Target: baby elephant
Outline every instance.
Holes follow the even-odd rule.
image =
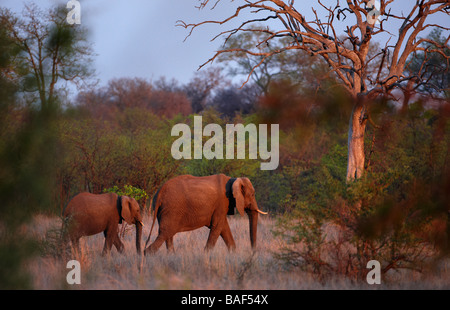
[[[118,234],[118,225],[124,220],[129,224],[136,224],[136,248],[139,255],[141,253],[140,242],[143,224],[139,205],[135,199],[125,196],[119,196],[115,193],[93,194],[85,192],[77,195],[70,201],[63,213],[65,226],[65,239],[70,238],[73,246],[77,250],[79,250],[79,239],[83,236],[88,236],[103,232],[105,237],[105,242],[102,254],[109,253],[113,244],[121,254],[125,245],[120,241]]]

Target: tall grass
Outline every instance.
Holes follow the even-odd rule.
[[[24,228],[31,236],[39,240],[41,245],[41,255],[28,263],[27,267],[32,276],[34,289],[200,289],[266,289],[270,290],[311,289],[338,289],[361,288],[366,289],[379,288],[449,288],[450,271],[448,262],[444,264],[437,274],[395,273],[388,279],[384,279],[381,286],[370,286],[366,283],[357,283],[344,279],[332,279],[326,283],[319,283],[309,274],[283,264],[274,257],[283,245],[282,240],[274,238],[272,231],[275,222],[273,218],[261,216],[258,226],[258,249],[255,253],[251,251],[249,236],[248,219],[237,216],[229,217],[230,226],[236,243],[236,251],[229,252],[220,237],[214,249],[208,252],[203,251],[210,230],[206,228],[177,234],[174,238],[175,253],[169,253],[164,245],[152,256],[139,257],[136,253],[134,241],[134,226],[127,226],[122,240],[125,247],[124,254],[119,254],[114,248],[108,256],[101,256],[104,240],[103,234],[81,238],[81,252],[77,255],[69,250],[61,251],[58,234],[61,228],[61,221],[58,217],[39,216],[35,217],[32,224]],[[66,268],[67,260],[76,259],[81,263],[81,285],[69,285],[66,281],[66,275],[70,270]],[[142,244],[146,240],[150,228],[151,218],[146,216]],[[157,238],[154,229],[152,239]]]

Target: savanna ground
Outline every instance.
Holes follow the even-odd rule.
[[[26,229],[28,233],[40,242],[40,254],[28,262],[27,267],[31,275],[33,289],[104,289],[133,290],[138,289],[163,290],[213,290],[252,290],[343,289],[450,289],[450,264],[448,260],[428,272],[400,271],[393,270],[383,275],[381,285],[369,285],[363,281],[356,281],[346,278],[332,278],[325,281],[319,281],[311,274],[283,263],[275,257],[283,245],[283,241],[273,236],[272,230],[277,220],[270,217],[260,217],[258,232],[258,250],[252,254],[248,233],[248,220],[239,216],[228,217],[237,248],[235,252],[229,252],[220,238],[214,249],[208,253],[203,250],[210,229],[205,228],[177,234],[174,239],[175,253],[168,253],[164,244],[154,256],[146,256],[143,261],[136,255],[134,226],[126,226],[122,240],[125,246],[124,254],[119,254],[114,248],[108,256],[101,257],[104,239],[102,234],[81,238],[81,255],[75,256],[69,254],[65,257],[59,255],[59,234],[61,226],[61,219],[53,216],[37,215]],[[81,263],[81,285],[68,285],[65,276],[71,270],[66,268],[67,260],[76,259]],[[142,247],[147,239],[151,224],[151,216],[145,216]],[[336,232],[335,228],[328,227],[327,236],[332,237]],[[152,234],[152,241],[156,237],[155,228]]]

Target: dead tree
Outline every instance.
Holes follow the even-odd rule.
[[[248,31],[264,34],[254,49],[233,48],[219,50],[199,68],[212,62],[222,53],[244,53],[262,59],[249,71],[249,76],[271,56],[290,50],[304,50],[313,56],[318,55],[326,61],[330,69],[328,74],[336,76],[353,100],[353,109],[349,123],[347,181],[359,178],[363,175],[365,158],[364,147],[364,138],[366,123],[369,118],[368,101],[381,96],[393,99],[393,90],[397,88],[411,87],[411,83],[417,86],[428,83],[428,79],[424,78],[427,68],[424,62],[423,69],[407,75],[406,70],[413,56],[418,52],[441,54],[446,60],[448,69],[449,56],[443,52],[444,47],[448,46],[449,36],[444,44],[429,42],[435,48],[426,48],[422,45],[429,39],[422,38],[427,28],[438,27],[448,36],[450,28],[428,21],[430,16],[440,16],[444,19],[448,19],[450,7],[448,0],[419,0],[414,3],[396,2],[394,7],[394,0],[379,0],[379,8],[374,7],[375,0],[357,0],[337,1],[332,5],[326,5],[319,0],[312,10],[311,18],[307,19],[304,3],[297,3],[293,0],[246,0],[233,2],[229,5],[239,2],[233,14],[222,20],[208,20],[196,23],[187,23],[179,20],[179,25],[189,30],[188,38],[196,28],[210,24],[228,25],[238,21],[238,26],[220,32],[213,40],[224,36],[225,42],[235,34]],[[257,47],[263,44],[269,44],[273,40],[286,37],[290,38],[289,43],[276,50],[263,52]],[[369,45],[383,35],[388,37],[380,51],[375,56],[369,57]],[[219,4],[220,0],[209,3],[209,0],[200,0],[199,10],[211,6],[214,10]],[[275,30],[268,28],[268,22],[276,19],[281,27]],[[376,62],[378,69],[369,75],[368,68]]]

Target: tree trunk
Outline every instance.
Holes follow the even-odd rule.
[[[364,172],[364,163],[365,159],[364,146],[364,137],[366,124],[367,120],[366,109],[365,105],[362,99],[358,98],[351,115],[349,123],[348,142],[348,151],[347,182],[351,182],[352,180],[360,178]]]

